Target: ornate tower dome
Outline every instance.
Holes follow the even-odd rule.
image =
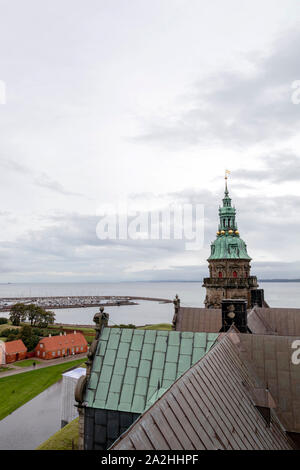
[[[205,278],[203,285],[206,289],[206,293],[205,306],[209,308],[220,308],[222,299],[233,298],[246,299],[250,306],[250,291],[257,288],[257,280],[255,276],[250,276],[250,263],[251,259],[247,252],[247,248],[246,244],[240,237],[235,218],[236,214],[236,209],[232,207],[227,185],[227,171],[225,177],[225,192],[223,200],[223,206],[219,208],[219,224],[217,233],[217,237],[211,245],[211,253],[208,259],[210,276],[209,278]]]

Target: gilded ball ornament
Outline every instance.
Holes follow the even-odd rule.
[[[234,231],[230,229],[228,232],[230,234],[234,233],[232,232]]]
[[[224,229],[223,231],[222,229],[221,234],[224,235],[225,233]]]
[[[239,231],[237,229],[235,232],[236,235],[239,235]]]

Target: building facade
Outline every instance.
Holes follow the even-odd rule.
[[[1,339],[0,342],[0,366],[3,365],[5,365],[6,361],[5,344]]]
[[[88,349],[88,345],[86,340],[82,333],[74,331],[74,333],[66,334],[61,334],[57,336],[52,336],[46,337],[41,339],[35,349],[35,356],[44,359],[53,359],[72,355],[85,353]]]
[[[10,341],[5,343],[6,362],[7,364],[21,360],[25,359],[27,356],[27,349],[22,340],[18,340]]]
[[[227,178],[226,176],[225,191],[223,202],[223,206],[219,208],[219,225],[216,239],[211,245],[211,253],[208,259],[209,267],[209,277],[203,279],[203,285],[206,289],[205,308],[220,308],[223,299],[245,299],[249,308],[251,303],[251,290],[258,288],[257,278],[250,275],[250,263],[251,259],[247,252],[247,248],[246,244],[240,237],[236,221],[236,208],[232,207],[227,186]]]

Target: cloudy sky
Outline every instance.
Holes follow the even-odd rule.
[[[46,2],[35,0],[0,0],[0,79],[6,84],[6,104],[0,104],[0,179],[1,203],[0,282],[119,280],[201,280],[207,272],[207,260],[218,223],[218,206],[223,195],[225,168],[231,169],[230,192],[238,212],[237,220],[241,236],[246,242],[252,261],[252,272],[261,278],[300,277],[299,259],[300,203],[300,104],[293,103],[300,77],[300,2],[296,0],[226,0],[86,0],[54,0]],[[141,212],[174,204],[194,203],[205,206],[205,244],[197,251],[187,251],[182,240],[100,240],[95,232],[104,208],[121,202],[130,203]]]

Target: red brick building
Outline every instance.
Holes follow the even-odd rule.
[[[27,349],[22,340],[18,339],[20,340],[8,341],[10,342],[5,342],[5,347],[6,363],[11,363],[16,361],[25,359],[27,354]]]
[[[46,337],[41,339],[35,349],[35,356],[45,360],[52,359],[73,355],[87,352],[88,348],[88,344],[85,338],[82,333],[74,331],[73,333],[68,334],[64,333],[57,336],[52,336]]]

